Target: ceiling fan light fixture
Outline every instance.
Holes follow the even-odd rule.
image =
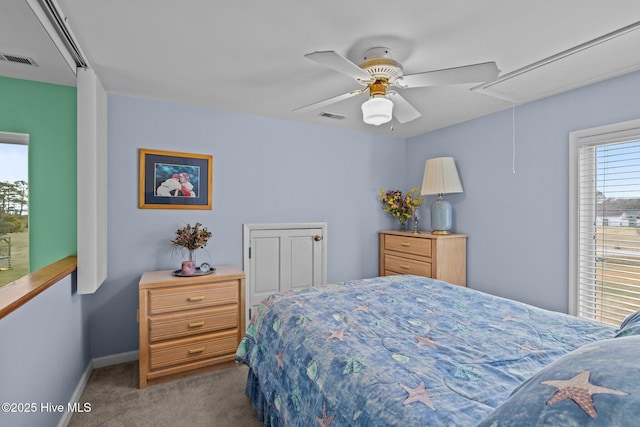
[[[376,125],[377,126],[391,121],[392,117],[393,107],[394,105],[392,101],[382,96],[374,96],[362,104],[363,121],[368,124]]]
[[[335,51],[317,51],[304,55],[307,58],[352,78],[366,89],[355,90],[292,110],[302,113],[320,109],[337,102],[368,92],[370,98],[362,104],[363,122],[377,126],[388,122],[395,118],[400,125],[420,118],[421,114],[411,103],[397,92],[388,89],[407,89],[431,86],[453,85],[491,81],[495,80],[499,73],[496,63],[490,62],[440,69],[405,75],[401,64],[394,60],[391,49],[384,47],[374,47],[365,51],[363,55],[358,55],[363,62],[358,65]]]

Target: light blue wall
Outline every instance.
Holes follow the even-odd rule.
[[[473,288],[566,313],[568,306],[568,139],[571,131],[640,118],[640,72],[631,74],[516,107],[515,111],[516,173],[512,173],[512,109],[415,137],[407,140],[406,163],[407,185],[420,185],[425,160],[432,157],[451,156],[455,158],[464,190],[464,194],[453,194],[445,197],[454,205],[454,230],[468,235],[468,285]],[[422,208],[423,217],[429,225],[428,208],[435,196],[428,196]]]
[[[55,284],[15,311],[0,320],[0,336],[2,340],[0,355],[0,402],[35,403],[37,411],[33,413],[12,413],[0,412],[0,426],[52,426],[57,424],[62,415],[58,412],[41,411],[41,403],[49,403],[66,406],[90,360],[88,333],[88,320],[82,304],[82,298],[75,290],[75,273]]]
[[[188,223],[202,222],[214,234],[208,247],[214,264],[229,263],[242,266],[242,224],[248,223],[291,222],[328,222],[328,278],[330,282],[378,275],[378,230],[393,226],[393,222],[382,211],[376,197],[380,188],[402,187],[404,183],[405,140],[239,114],[110,94],[108,100],[108,277],[97,293],[88,297],[92,308],[91,322],[92,356],[97,357],[138,349],[136,314],[138,303],[137,283],[143,271],[178,268],[181,257],[172,254],[169,242],[178,228]],[[213,210],[138,209],[138,148],[209,154],[214,156]]]

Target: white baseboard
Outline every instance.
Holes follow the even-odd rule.
[[[69,402],[79,402],[82,394],[87,383],[89,379],[91,373],[93,369],[91,360],[87,365],[74,391],[69,400]],[[66,427],[69,423],[73,414],[68,411],[64,411],[62,416],[58,423],[58,427]]]
[[[128,352],[111,355],[92,359],[92,365],[94,369],[105,367],[127,362],[134,361],[139,359],[139,353],[137,350]]]
[[[95,369],[127,362],[138,360],[139,356],[139,351],[131,351],[92,359],[86,367],[72,395],[69,400],[69,402],[76,402],[85,403],[80,401],[83,392],[89,379],[91,372]],[[66,410],[58,423],[57,427],[67,427],[73,414]]]

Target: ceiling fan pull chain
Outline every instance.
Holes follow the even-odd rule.
[[[516,147],[515,126],[515,104],[513,104],[512,107],[512,173],[515,174],[516,172],[515,166],[516,156]]]

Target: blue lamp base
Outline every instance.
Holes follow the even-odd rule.
[[[442,198],[442,194],[440,194],[437,200],[434,201],[431,206],[431,222],[432,234],[440,235],[451,234],[452,222],[452,207],[450,203]]]

